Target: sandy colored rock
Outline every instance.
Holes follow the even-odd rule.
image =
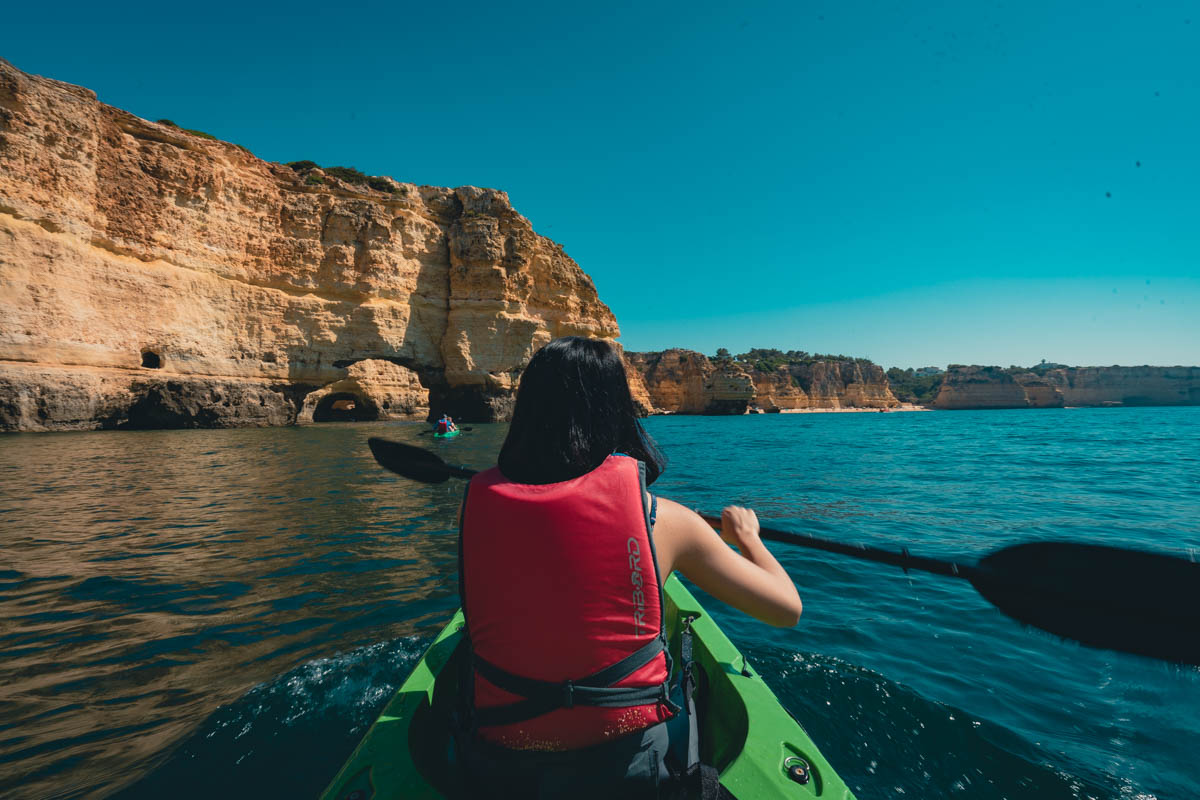
[[[1028,399],[1024,389],[1012,376],[998,367],[967,367],[950,364],[933,405],[939,409],[991,408],[1028,408]]]
[[[641,374],[652,405],[659,412],[690,414],[743,414],[754,394],[753,382],[747,373],[734,365],[716,365],[701,353],[680,349],[650,353],[628,353],[629,363]]]
[[[876,365],[861,361],[819,361],[781,366],[772,372],[765,372],[748,363],[726,360],[714,360],[694,351],[672,349],[658,352],[628,354],[630,364],[642,374],[652,404],[658,412],[689,414],[741,414],[752,408],[770,412],[820,408],[836,409],[845,407],[890,408],[900,405],[889,389],[884,371]]]
[[[23,73],[0,59],[0,363],[55,367],[79,374],[71,396],[97,385],[86,368],[130,370],[125,385],[133,405],[141,400],[134,383],[147,357],[156,362],[164,387],[185,386],[185,379],[244,380],[294,388],[283,393],[293,405],[283,418],[297,419],[304,395],[347,378],[346,367],[368,359],[393,363],[415,374],[428,399],[425,406],[469,420],[503,419],[510,409],[517,377],[535,349],[556,336],[575,334],[612,340],[620,334],[614,316],[599,299],[592,281],[559,245],[537,234],[500,191],[470,187],[448,189],[373,178],[372,186],[352,184],[319,170],[298,170],[262,161],[240,147],[141,119],[100,102],[86,89]],[[58,408],[53,393],[68,391],[62,379],[22,389]],[[0,423],[9,429],[48,426],[22,416]],[[258,411],[245,411],[246,424],[261,424]],[[43,373],[12,371],[33,381]],[[120,396],[96,398],[97,409]]]
[[[1169,367],[1139,366],[1127,367],[1080,367],[1050,370],[1044,376],[1062,395],[1065,404],[1069,406],[1099,406],[1119,404],[1129,406],[1164,405],[1200,405],[1200,367],[1173,366]]]
[[[377,359],[368,359],[350,365],[346,370],[347,376],[308,394],[304,399],[298,422],[327,421],[340,418],[367,419],[426,419],[429,415],[429,391],[421,385],[419,377],[416,373],[400,365]]]
[[[773,372],[755,371],[755,405],[767,412],[791,411],[810,408],[810,399],[786,366],[782,366]]]
[[[645,416],[654,413],[654,406],[646,386],[642,372],[633,365],[628,356],[623,351],[622,355],[627,381],[634,404],[639,414]]]
[[[997,367],[950,365],[934,404],[937,409],[1024,408],[1046,408],[1094,406],[1200,405],[1200,367],[1071,367],[1022,372],[1015,372]]]
[[[884,370],[877,365],[861,359],[843,360],[822,360],[788,366],[788,371],[808,396],[811,408],[822,408],[835,409],[847,407],[862,408],[893,408],[900,404],[891,391]]]

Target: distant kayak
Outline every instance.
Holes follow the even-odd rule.
[[[819,797],[830,800],[853,800],[853,794],[753,668],[676,577],[671,576],[664,585],[666,626],[672,650],[678,655],[679,635],[685,619],[692,619],[695,664],[705,674],[700,681],[701,756],[719,770],[721,784],[737,799]],[[459,796],[458,777],[448,761],[449,730],[433,711],[436,699],[458,692],[456,663],[463,657],[463,616],[460,609],[440,633],[323,794],[321,800],[385,800],[389,798],[437,798]]]
[[[453,430],[445,432],[434,432],[434,438],[453,438],[458,436],[462,431],[458,429]]]

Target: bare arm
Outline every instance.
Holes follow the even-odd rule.
[[[760,540],[757,516],[752,510],[734,506],[724,509],[720,536],[692,510],[672,501],[659,497],[659,515],[654,530],[660,570],[664,576],[676,568],[703,589],[722,601],[760,620],[779,627],[796,625],[802,611],[802,602],[790,577]]]

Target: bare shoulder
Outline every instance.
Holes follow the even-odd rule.
[[[669,529],[674,532],[705,525],[703,519],[692,509],[671,499],[659,496],[658,501],[658,512],[656,530],[659,530],[659,524],[664,529]]]
[[[660,569],[665,576],[678,565],[682,556],[694,547],[697,540],[704,532],[706,525],[696,512],[684,505],[664,497],[659,497],[657,519],[654,530]]]

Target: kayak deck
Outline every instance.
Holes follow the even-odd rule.
[[[697,697],[701,727],[701,756],[720,771],[720,781],[736,798],[832,798],[853,800],[853,795],[814,744],[746,660],[676,577],[671,575],[664,588],[668,636],[673,654],[677,657],[681,621],[692,615],[694,660],[704,674]],[[446,730],[435,721],[430,705],[441,692],[457,693],[457,669],[444,669],[459,652],[463,617],[460,609],[440,633],[322,795],[322,800],[360,800],[402,798],[441,798],[453,793],[454,776],[446,763]],[[795,782],[787,773],[801,759],[810,776],[806,785]]]
[[[458,436],[461,430],[452,430],[454,431],[442,432],[434,432],[434,438],[453,438]]]

